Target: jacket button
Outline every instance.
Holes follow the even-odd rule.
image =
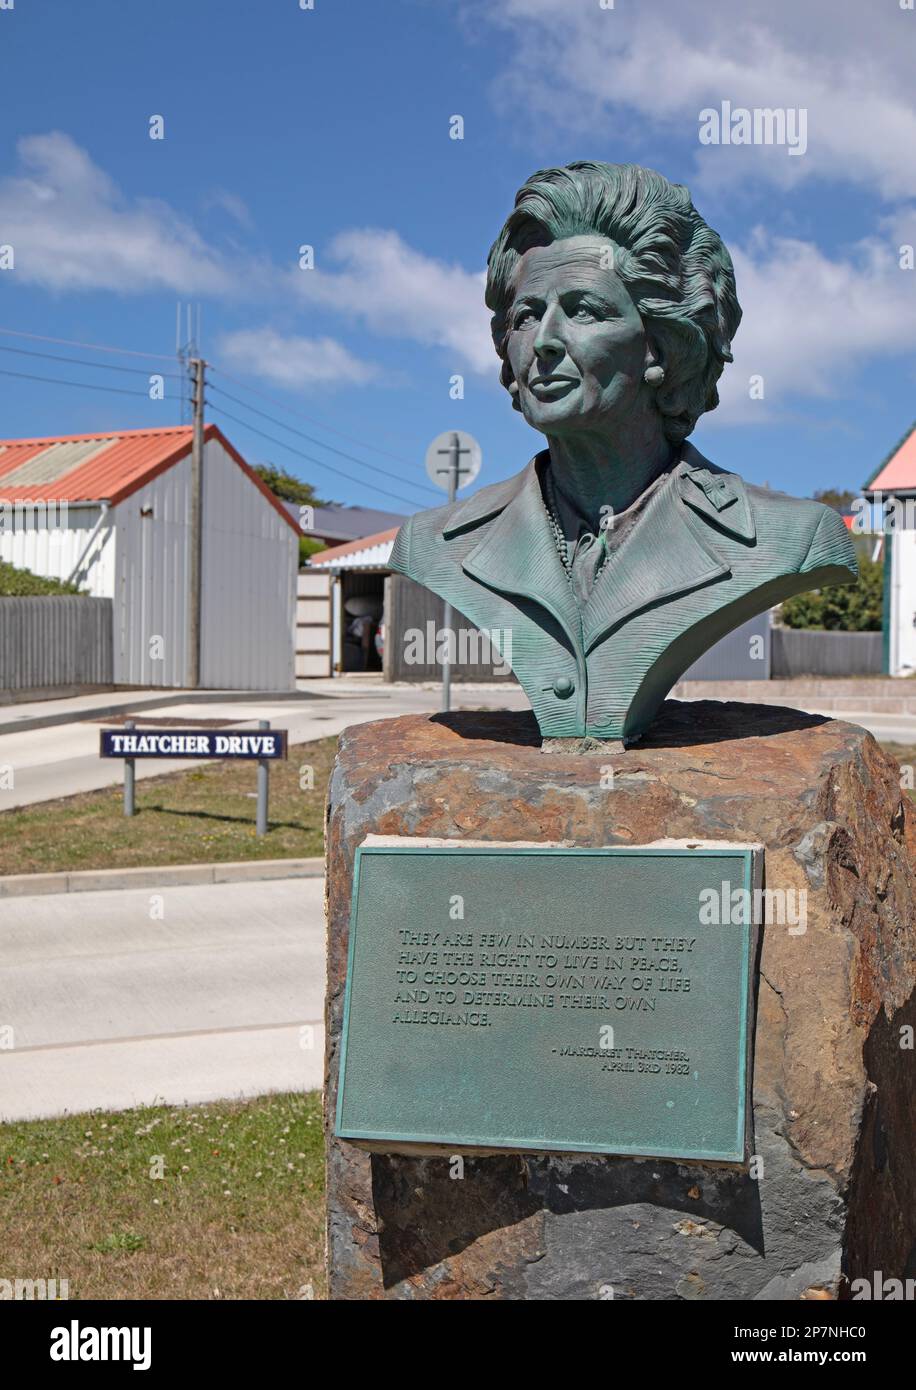
[[[569,697],[573,692],[575,687],[572,679],[567,676],[560,676],[555,679],[553,683],[553,692],[559,698],[564,699]]]

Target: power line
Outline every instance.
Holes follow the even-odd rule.
[[[353,443],[381,454],[393,461],[412,467],[416,465],[388,451],[342,431],[322,420],[284,402],[274,395],[252,386],[223,368],[207,363],[211,368],[246,391],[268,401],[284,410],[310,422]]]
[[[363,488],[369,486],[373,491],[401,502],[413,508],[417,506],[416,501],[388,491],[373,484],[367,484],[364,479],[357,478],[301,451],[233,415],[221,407],[208,401],[210,408],[226,418],[305,461],[354,483]]]
[[[221,388],[210,383],[210,390],[218,392],[228,400],[275,425],[290,432],[307,441],[363,467],[428,494],[435,495],[433,488],[420,483],[416,483],[378,465],[361,460],[352,455],[285,423],[228,393]]]
[[[433,489],[361,459],[322,441],[233,396],[218,386],[211,387],[240,407],[305,440],[367,469],[427,494],[432,494]],[[99,352],[174,363],[174,356],[31,333],[0,326],[0,334],[23,339]],[[415,466],[379,447],[358,439],[248,384],[221,368],[214,368],[247,392],[272,402],[285,411],[300,416],[341,437],[409,467]],[[212,405],[220,414],[310,464],[363,487],[368,485],[365,481],[291,446],[226,411],[218,405]],[[22,380],[149,399],[148,392],[1,369],[0,375]],[[149,376],[145,369],[97,363],[84,359],[31,351],[0,344],[0,350],[48,360]],[[417,501],[371,484],[373,491],[415,508]],[[184,381],[183,373],[158,373],[165,379]]]
[[[35,334],[7,328],[0,326],[0,333],[32,340],[120,355],[124,355],[166,361],[173,363],[175,359],[174,354],[167,356],[162,354],[143,352],[115,347]]]
[[[355,483],[359,486],[367,487],[365,480],[354,477],[322,461],[295,449],[286,443],[271,436],[217,406],[207,403],[220,414],[256,434],[310,463]],[[0,368],[0,375],[26,380],[143,398],[149,399],[147,392],[90,383],[17,372]],[[369,484],[378,493],[404,503],[413,508],[417,505],[414,499],[409,499]]]
[[[127,388],[108,387],[93,383],[81,382],[67,380],[17,372],[4,369],[0,369],[0,375],[8,376],[27,380],[81,388],[85,390],[93,390],[132,396],[150,399],[148,392],[131,390]]]
[[[89,368],[142,375],[148,377],[150,374],[148,369],[117,365],[108,363],[93,362],[87,359],[39,352],[0,344],[0,351],[55,361],[85,366]],[[183,374],[175,373],[156,373],[164,379],[183,380]]]

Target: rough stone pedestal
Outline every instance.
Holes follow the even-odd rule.
[[[768,884],[807,891],[807,930],[801,935],[775,924],[762,931],[754,1044],[752,1152],[763,1159],[762,1178],[734,1166],[652,1159],[504,1155],[466,1159],[464,1180],[450,1181],[448,1159],[367,1153],[328,1134],[329,1288],[331,1298],[599,1299],[754,1299],[842,1297],[853,1279],[916,1276],[916,1053],[906,1047],[908,1025],[916,1025],[916,886],[916,818],[894,763],[862,728],[786,709],[736,704],[669,702],[645,744],[611,754],[542,752],[533,718],[505,713],[410,716],[352,727],[343,734],[330,792],[328,832],[329,935],[327,1116],[334,1116],[354,850],[367,834],[561,842],[581,846],[643,844],[664,837],[764,843]],[[614,767],[613,790],[601,787],[601,768]]]

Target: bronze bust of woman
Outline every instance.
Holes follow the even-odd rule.
[[[459,502],[418,514],[400,528],[390,565],[440,595],[481,629],[511,631],[511,665],[533,707],[543,736],[634,740],[648,727],[670,688],[705,649],[751,616],[801,590],[856,580],[854,550],[840,515],[822,505],[747,485],[738,475],[711,464],[687,440],[699,416],[718,405],[717,385],[741,317],[731,259],[721,239],[695,210],[687,189],[642,166],[581,162],[532,174],[489,254],[486,297],[504,385],[529,424],[545,436],[548,445],[517,475]]]

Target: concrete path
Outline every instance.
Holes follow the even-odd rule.
[[[838,712],[815,704],[799,703],[795,707],[811,713],[817,713],[865,728],[880,742],[916,746],[916,716],[901,714],[887,714],[868,711],[848,711]]]
[[[241,727],[254,727],[258,719],[269,719],[275,727],[288,729],[291,745],[341,733],[349,725],[409,713],[436,712],[440,698],[438,686],[387,686],[379,682],[346,679],[308,682],[310,692],[300,699],[253,698],[242,701],[214,693],[208,703],[169,704],[143,708],[142,718],[227,719]],[[123,783],[122,761],[99,759],[99,723],[89,722],[99,702],[111,696],[86,696],[81,710],[78,701],[44,703],[67,703],[81,719],[52,727],[0,734],[0,811]],[[813,697],[792,699],[782,695],[774,701],[864,726],[879,740],[916,745],[916,715],[851,709],[836,713]],[[514,685],[468,686],[453,686],[453,708],[529,709],[529,703],[520,688]],[[144,778],[193,767],[193,761],[157,760],[137,761],[137,777]],[[723,698],[713,682],[697,696],[701,683],[693,682],[689,694],[695,698]],[[762,682],[754,700],[764,700],[767,684]]]
[[[56,895],[0,900],[0,1120],[35,1118],[63,1113],[161,1102],[173,1104],[261,1094],[274,1090],[312,1090],[323,1085],[323,1026],[325,966],[324,880],[315,878],[200,886]]]
[[[145,866],[109,869],[77,870],[43,873],[0,876],[0,897],[31,897],[53,893],[81,893],[143,889],[151,892],[167,886],[189,886],[260,880],[325,877],[325,862],[323,856],[302,858],[258,859],[182,865]]]
[[[348,725],[415,712],[433,712],[439,708],[439,692],[434,688],[382,687],[353,688],[342,682],[339,694],[301,700],[227,701],[215,696],[211,702],[143,708],[142,719],[155,719],[159,714],[175,720],[226,719],[241,727],[254,727],[259,719],[269,719],[274,727],[288,729],[291,745],[338,734]],[[0,811],[123,783],[123,762],[99,757],[99,723],[75,722],[0,735]],[[453,707],[529,708],[528,701],[517,686],[484,688],[464,687],[455,689]],[[136,766],[138,780],[195,766],[194,760],[138,760]],[[4,788],[3,768],[11,769],[13,786]]]
[[[779,705],[861,726],[870,732],[880,742],[916,745],[916,716],[903,713],[890,714],[864,710],[849,710],[837,711],[829,707],[829,701],[818,703],[816,699],[796,700],[784,697],[780,699],[759,699],[748,703],[755,703]],[[697,699],[726,699],[730,698],[711,691],[701,696],[677,697],[690,702]],[[693,684],[695,689],[698,682]]]
[[[273,702],[323,698],[319,691],[306,689],[303,682],[303,688],[274,695],[227,691],[187,691],[168,689],[153,690],[144,688],[86,692],[80,694],[16,702],[0,705],[0,734],[22,732],[29,729],[45,728],[96,718],[108,718],[128,711],[145,712],[151,709],[163,710],[177,704],[206,704],[218,700],[224,702]]]

